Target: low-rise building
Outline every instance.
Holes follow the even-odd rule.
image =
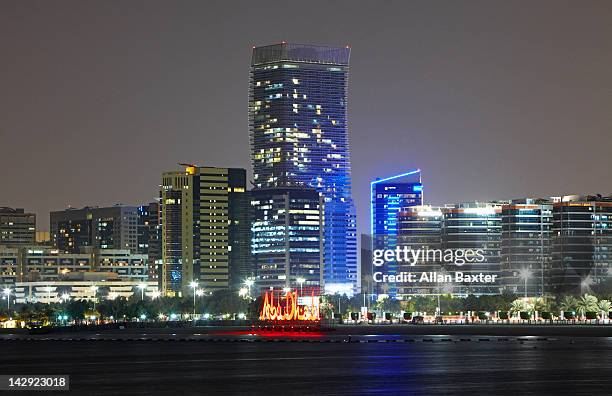
[[[71,300],[85,300],[98,302],[102,299],[114,299],[120,297],[128,298],[134,295],[142,295],[148,298],[157,298],[159,294],[156,282],[128,281],[120,279],[114,273],[98,273],[85,273],[75,279],[69,279],[58,281],[39,281],[17,282],[13,288],[15,303],[19,304],[28,303],[61,303]]]
[[[129,250],[115,249],[85,249],[80,253],[62,253],[57,249],[44,246],[0,247],[0,284],[10,288],[18,282],[42,282],[59,281],[73,274],[93,272],[108,272],[115,273],[119,281],[129,281],[142,282],[148,280],[148,256],[143,254],[132,254]]]

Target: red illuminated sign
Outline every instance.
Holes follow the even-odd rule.
[[[260,314],[259,320],[308,321],[320,321],[319,298],[314,296],[314,291],[310,299],[310,305],[298,305],[298,292],[287,292],[270,290],[265,292],[262,309]]]

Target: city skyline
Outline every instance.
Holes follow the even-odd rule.
[[[44,230],[48,211],[88,205],[138,204],[155,198],[159,174],[183,161],[205,165],[249,168],[246,87],[251,46],[286,41],[338,45],[349,44],[352,48],[349,107],[354,193],[357,206],[359,233],[368,230],[369,180],[419,166],[427,183],[427,204],[589,192],[607,194],[612,190],[607,173],[612,161],[605,150],[611,136],[605,133],[611,120],[605,105],[610,99],[606,76],[611,64],[605,5],[581,9],[555,3],[532,6],[525,11],[514,5],[390,5],[383,11],[367,5],[344,8],[340,2],[328,6],[331,14],[318,17],[319,31],[308,29],[308,17],[289,30],[287,20],[248,35],[256,18],[247,18],[247,11],[232,10],[231,23],[224,27],[207,17],[202,21],[199,7],[184,5],[167,14],[159,4],[148,3],[148,17],[139,16],[140,8],[122,4],[121,17],[110,6],[70,4],[74,12],[64,12],[69,3],[40,6],[41,14],[26,13],[28,5],[3,5],[0,18],[12,39],[0,43],[11,62],[0,78],[7,91],[2,103],[4,124],[0,132],[16,146],[28,146],[29,160],[23,163],[14,149],[0,157],[0,170],[7,186],[2,204],[36,212]],[[363,27],[381,18],[389,27],[370,36]],[[346,26],[341,28],[331,15],[340,10],[347,11]],[[225,32],[221,47],[208,33],[212,28]],[[173,145],[154,143],[167,134],[177,135]],[[438,22],[429,27],[418,21],[435,15]],[[230,11],[216,4],[215,12],[228,16]],[[556,19],[546,18],[554,8]],[[204,95],[213,88],[219,95]],[[81,19],[93,22],[87,26],[79,23]],[[56,25],[66,26],[65,32],[55,29]],[[534,51],[546,47],[545,55]],[[530,58],[528,64],[516,54]],[[401,16],[407,23],[395,23]]]
[[[0,0],[0,270],[0,391],[70,391],[76,394],[347,394],[507,394],[519,388],[527,394],[607,394],[612,387],[612,169],[612,23],[612,1],[405,1],[311,0],[307,2],[162,0]]]

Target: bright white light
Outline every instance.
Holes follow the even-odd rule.
[[[161,292],[158,290],[156,290],[152,292],[152,298],[155,299],[160,297],[161,296]]]
[[[198,285],[199,284],[195,281],[191,281],[189,285],[190,287],[195,289]]]
[[[524,280],[527,279],[528,279],[531,277],[532,273],[528,268],[523,268],[519,270],[519,277]]]
[[[339,294],[343,295],[352,296],[353,294],[353,285],[350,283],[327,283],[329,284],[325,284],[325,293],[328,294]]]
[[[297,278],[297,282],[300,284],[302,284],[306,281],[305,278],[301,277],[299,278]]]
[[[244,282],[247,287],[249,287],[253,285],[254,284],[254,280],[250,279],[248,279]]]
[[[202,289],[197,289],[196,291],[196,295],[199,296],[201,296],[205,294],[204,290]]]
[[[286,293],[290,292],[292,290],[288,287],[284,287],[286,288],[283,288],[283,291]]]
[[[70,299],[70,295],[66,293],[65,293],[61,295],[61,299],[65,301],[66,301]]]
[[[245,319],[245,314],[243,313],[239,313],[238,316],[239,319]]]
[[[435,209],[430,206],[422,205],[424,206],[417,206],[416,205],[415,210],[419,216],[426,217],[441,217],[442,215],[442,211],[438,209]]]
[[[464,207],[463,212],[467,214],[486,215],[493,215],[496,213],[496,209],[493,207],[485,207],[483,208],[465,208]]]
[[[146,319],[146,315],[145,314],[141,314],[140,317],[141,320],[145,320]]]
[[[143,283],[142,283],[138,285],[138,289],[139,288],[143,290],[147,288],[147,285]]]
[[[244,288],[241,288],[239,291],[239,296],[245,297],[248,293],[248,289]]]
[[[4,295],[9,296],[11,294],[11,290],[10,288],[6,288],[4,289],[3,290],[3,294],[6,294]]]

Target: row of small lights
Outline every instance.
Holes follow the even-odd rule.
[[[239,295],[243,297],[251,295],[251,288],[255,283],[253,279],[249,278],[244,283],[244,287],[239,290]],[[202,288],[198,289],[198,284],[196,281],[192,281],[189,285],[194,291],[194,296],[202,296],[206,293]],[[144,292],[149,285],[142,283],[136,286],[141,290],[143,300],[144,298]],[[153,299],[159,298],[161,294],[160,290],[155,290],[150,294]],[[8,300],[12,292],[11,288],[4,288],[3,293]],[[70,299],[70,295],[66,293],[60,296],[60,300],[66,301]],[[116,292],[110,292],[108,298],[113,300],[119,296]],[[300,283],[300,289],[306,280],[303,278],[297,278],[296,280],[299,285]],[[95,296],[99,287],[94,285],[93,284],[90,288],[93,292]],[[282,290],[286,293],[292,289],[286,287]],[[46,291],[50,293],[52,291],[51,287],[47,287]]]

